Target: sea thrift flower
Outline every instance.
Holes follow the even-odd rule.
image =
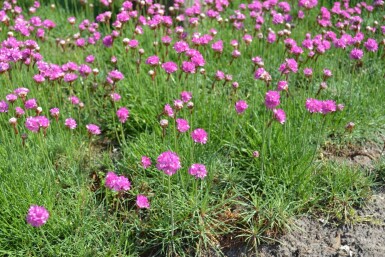
[[[310,68],[305,68],[303,71],[304,75],[307,77],[311,77],[313,73],[312,69]]]
[[[321,113],[325,115],[326,114],[331,112],[335,112],[337,107],[336,108],[336,104],[335,101],[331,100],[326,100],[322,102],[322,106]]]
[[[287,91],[288,89],[288,82],[284,80],[283,81],[279,81],[277,84],[277,91],[283,91],[283,90]]]
[[[25,114],[25,111],[20,107],[15,107],[16,117],[20,117]]]
[[[123,123],[125,123],[129,116],[129,110],[127,108],[123,107],[119,108],[121,109],[118,109],[116,113],[118,117],[120,122]]]
[[[72,118],[67,118],[65,121],[65,126],[70,129],[72,130],[76,128],[77,126],[76,120]]]
[[[159,155],[157,159],[157,163],[156,165],[157,169],[163,171],[166,175],[170,176],[176,173],[181,167],[180,159],[179,158],[177,154],[171,151],[166,151]]]
[[[192,93],[187,91],[182,91],[180,95],[183,102],[187,103],[188,102],[192,99]]]
[[[274,117],[279,123],[284,124],[284,123],[286,120],[286,116],[285,112],[281,109],[274,109],[273,112],[274,113]]]
[[[146,63],[147,64],[151,66],[155,66],[159,65],[159,61],[160,61],[158,56],[154,55],[156,56],[151,56],[147,58]]]
[[[36,117],[28,117],[26,120],[25,125],[27,129],[34,133],[38,133],[40,129],[40,123],[38,118]]]
[[[89,135],[97,135],[101,134],[100,128],[96,125],[92,124],[88,124],[87,126],[86,124],[86,127],[88,131]]]
[[[367,51],[372,52],[376,52],[378,49],[378,45],[375,39],[369,38],[364,44],[364,45],[367,50]]]
[[[121,80],[124,79],[124,75],[119,71],[118,70],[114,70],[108,73],[108,77],[113,81],[116,82]]]
[[[306,100],[305,106],[307,110],[311,113],[320,113],[322,108],[322,101],[315,99],[310,98]]]
[[[38,106],[36,99],[30,99],[28,100],[24,103],[25,110],[26,109],[36,109]]]
[[[137,195],[136,203],[138,207],[139,208],[144,209],[148,209],[150,208],[150,204],[147,197],[143,195]]]
[[[192,164],[192,165],[189,169],[189,174],[196,177],[198,180],[198,178],[202,179],[207,176],[207,171],[205,165],[201,164]]]
[[[13,94],[9,94],[6,96],[6,100],[11,103],[14,103],[17,99],[17,95]]]
[[[9,107],[6,101],[2,100],[1,102],[0,100],[0,113],[8,112],[8,109]]]
[[[190,127],[187,120],[183,119],[178,119],[176,120],[177,126],[177,130],[181,133],[183,133],[189,130],[190,128]]]
[[[172,62],[166,62],[161,65],[162,69],[164,69],[166,73],[171,74],[177,71],[178,69],[178,67],[176,63]]]
[[[363,56],[363,51],[361,49],[355,48],[350,52],[350,58],[354,60],[361,60]]]
[[[146,156],[142,156],[141,161],[142,167],[145,169],[149,168],[152,164],[151,160],[150,158]]]
[[[120,95],[116,93],[112,93],[111,95],[110,93],[111,100],[115,102],[118,102],[121,98],[121,96]]]
[[[247,103],[245,101],[241,100],[237,102],[236,101],[235,106],[236,111],[238,114],[242,114],[248,107]]]
[[[218,41],[212,44],[211,46],[214,51],[214,52],[221,53],[223,52],[223,41],[221,40],[219,41]]]
[[[191,136],[194,141],[194,142],[202,144],[206,144],[207,142],[208,137],[207,136],[207,132],[204,130],[200,128],[196,129],[191,133]]]
[[[75,96],[71,96],[67,99],[74,105],[78,105],[80,102],[79,98]]]
[[[182,64],[182,68],[183,72],[192,74],[196,72],[196,68],[194,63],[187,61],[183,61]]]
[[[169,104],[166,104],[164,107],[163,113],[168,116],[171,117],[175,116],[174,115],[174,112],[172,108]]]
[[[18,88],[14,90],[14,93],[20,97],[23,98],[25,98],[29,91],[29,89],[25,88]]]
[[[70,83],[74,82],[78,77],[75,73],[68,73],[64,75],[64,80],[65,82]]]
[[[58,118],[60,113],[60,112],[59,108],[52,108],[51,110],[50,108],[50,113],[52,117]]]
[[[130,190],[131,183],[130,182],[126,177],[122,176],[118,176],[113,172],[108,172],[106,176],[105,182],[105,186],[110,189],[117,192]]]
[[[26,218],[27,223],[35,227],[39,227],[45,224],[47,221],[49,217],[49,212],[43,206],[32,205],[29,209]]]
[[[279,92],[270,90],[270,91],[267,92],[265,96],[265,103],[266,107],[270,109],[274,109],[276,107],[280,104],[280,96]]]
[[[252,154],[254,158],[258,158],[259,156],[259,152],[257,151],[253,151],[253,153]]]

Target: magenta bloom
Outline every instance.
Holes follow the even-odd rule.
[[[27,223],[35,227],[39,227],[45,224],[47,221],[49,217],[49,213],[43,206],[32,205],[29,209],[26,218]]]
[[[196,68],[194,63],[187,61],[183,61],[182,64],[182,68],[183,72],[192,74],[196,72]]]
[[[283,81],[279,81],[277,84],[277,90],[279,91],[283,91],[283,90],[287,91],[288,89],[288,82],[284,80]]]
[[[68,73],[64,75],[64,81],[68,83],[71,83],[77,79],[79,77],[74,73]]]
[[[59,117],[60,112],[59,108],[54,108],[50,109],[50,112],[51,116],[55,117]]]
[[[190,128],[190,127],[187,120],[183,119],[178,119],[176,120],[177,126],[177,130],[181,133],[183,133],[189,130]]]
[[[270,90],[270,91],[267,92],[265,96],[265,103],[266,107],[270,109],[274,109],[276,107],[280,104],[280,96],[279,92]]]
[[[163,111],[165,115],[170,116],[168,117],[172,117],[174,116],[174,112],[172,108],[169,104],[166,104],[164,107],[164,111]]]
[[[322,109],[322,101],[315,99],[310,98],[306,100],[305,106],[307,110],[311,113],[320,113]]]
[[[148,209],[150,208],[150,204],[147,197],[143,195],[137,195],[136,203],[138,207],[139,208],[144,209]]]
[[[67,118],[65,121],[65,126],[70,129],[72,130],[76,128],[77,126],[76,120],[72,118]]]
[[[166,73],[171,74],[177,71],[178,69],[177,64],[173,62],[166,62],[161,65],[161,66],[165,71]]]
[[[189,174],[196,177],[198,180],[198,178],[202,179],[207,176],[207,171],[205,165],[201,164],[192,164],[192,165],[189,169]]]
[[[101,134],[101,132],[100,128],[96,125],[92,124],[88,124],[87,126],[86,124],[86,127],[88,131],[89,135],[97,135]]]
[[[50,123],[49,119],[47,117],[43,116],[36,116],[35,119],[37,119],[40,127],[44,128],[45,129],[49,127]]]
[[[184,41],[179,41],[175,43],[173,47],[175,51],[179,54],[183,52],[186,52],[189,48],[189,44]]]
[[[304,75],[307,77],[311,77],[313,73],[312,69],[310,68],[305,68],[303,71]]]
[[[116,93],[112,93],[111,95],[110,93],[111,100],[115,102],[118,102],[121,98],[121,96],[120,95]]]
[[[28,100],[24,103],[25,110],[26,109],[36,109],[38,106],[36,99],[30,99]]]
[[[17,100],[17,96],[13,94],[9,94],[6,96],[6,100],[11,103],[13,103]]]
[[[40,128],[40,123],[38,118],[36,117],[28,117],[26,120],[25,125],[27,129],[34,133],[38,133]]]
[[[159,65],[159,61],[160,61],[158,56],[154,55],[155,56],[151,56],[147,58],[146,63],[147,64],[151,66],[157,66]]]
[[[129,116],[129,110],[127,108],[123,107],[119,108],[121,109],[118,109],[116,113],[121,123],[125,123]]]
[[[183,91],[180,95],[183,102],[187,103],[188,102],[192,99],[192,94],[191,92]]]
[[[89,63],[93,63],[95,59],[96,58],[92,55],[90,55],[85,58],[85,62]]]
[[[126,177],[122,176],[117,176],[113,171],[112,173],[111,171],[107,173],[105,182],[105,186],[110,189],[117,192],[130,190],[131,183],[130,182]]]
[[[284,123],[286,120],[286,116],[285,112],[281,109],[274,109],[273,112],[274,113],[274,117],[279,123],[284,124]]]
[[[6,101],[2,100],[1,102],[0,100],[0,113],[8,112],[9,107]]]
[[[378,44],[376,40],[371,38],[369,38],[364,44],[364,45],[367,50],[367,51],[372,52],[376,52],[378,49]]]
[[[171,151],[166,151],[159,155],[157,159],[157,166],[156,164],[157,169],[163,171],[166,175],[170,176],[176,173],[181,167],[180,159],[179,158],[177,154]]]
[[[202,144],[206,144],[208,139],[208,136],[206,131],[200,128],[196,129],[191,133],[191,136],[194,141],[194,142]]]
[[[337,108],[335,101],[331,100],[326,100],[322,102],[322,106],[321,113],[325,115],[326,114],[331,112],[335,112]]]
[[[20,117],[25,114],[25,111],[20,107],[15,107],[16,116],[19,117]]]
[[[221,40],[219,41],[218,41],[212,44],[211,46],[214,51],[220,53],[222,53],[223,49],[223,41]]]
[[[298,71],[298,65],[295,59],[286,59],[286,61],[280,66],[279,71],[283,74],[288,74],[290,72],[297,73]]]
[[[29,90],[30,89],[24,88],[18,88],[14,90],[14,93],[20,97],[24,97],[28,94]]]
[[[80,101],[78,97],[74,96],[71,96],[67,99],[74,105],[76,105],[80,103]]]
[[[145,169],[149,168],[152,164],[151,160],[150,158],[146,156],[142,156],[141,161],[143,168]]]
[[[356,48],[352,49],[352,50],[350,54],[350,58],[354,60],[358,60],[362,59],[363,55],[363,51],[361,49]]]
[[[114,70],[108,73],[108,77],[113,81],[116,82],[121,80],[124,79],[124,75],[119,71],[118,70]]]
[[[248,105],[245,101],[241,100],[237,102],[236,101],[235,107],[236,111],[238,114],[242,114],[248,107]]]

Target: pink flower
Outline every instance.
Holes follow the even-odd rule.
[[[97,135],[101,134],[100,128],[96,125],[92,124],[88,124],[87,126],[86,124],[86,127],[88,131],[89,135]]]
[[[35,227],[39,227],[45,224],[47,221],[49,217],[49,212],[43,206],[32,205],[29,209],[26,218],[27,223]]]
[[[196,129],[191,133],[191,136],[194,141],[194,142],[202,144],[206,144],[208,139],[207,132],[204,130],[200,128]]]
[[[336,104],[335,101],[331,100],[326,100],[322,102],[322,106],[321,113],[325,115],[326,114],[331,112],[335,112],[337,107],[336,108]]]
[[[166,175],[170,176],[176,173],[181,167],[180,159],[179,158],[177,154],[171,151],[166,151],[159,155],[157,159],[157,166],[156,164],[157,169],[163,171]]]
[[[189,48],[189,44],[184,41],[179,41],[175,43],[173,47],[175,51],[179,54],[183,52],[186,52]]]
[[[143,195],[137,195],[136,203],[138,207],[139,208],[144,209],[142,208],[147,209],[151,208],[150,207],[150,204],[147,197]]]
[[[145,169],[149,168],[152,164],[151,160],[150,158],[146,156],[142,156],[141,161],[143,168]]]
[[[298,71],[298,65],[295,59],[286,59],[286,61],[280,66],[279,71],[281,71],[282,74],[288,74],[290,72],[297,73]]]
[[[252,155],[253,155],[254,158],[258,158],[260,154],[259,153],[258,151],[253,151]]]
[[[125,123],[129,116],[129,110],[127,108],[123,107],[119,108],[121,109],[118,109],[116,113],[118,117],[120,122],[123,123]]]
[[[163,113],[168,116],[171,117],[175,116],[174,115],[174,112],[172,108],[169,104],[166,104],[164,107],[164,109]]]
[[[117,176],[113,171],[112,173],[111,171],[107,173],[105,182],[105,186],[110,189],[117,192],[130,190],[131,183],[130,182],[126,177],[122,176]]]
[[[218,41],[212,44],[211,46],[214,51],[220,53],[222,53],[223,49],[223,41],[221,40],[219,41]]]
[[[277,90],[279,91],[283,91],[283,90],[287,91],[288,89],[288,82],[284,80],[283,81],[279,81],[277,84]]]
[[[77,79],[79,77],[74,73],[68,73],[64,75],[64,81],[68,83],[71,83]]]
[[[376,40],[371,38],[369,38],[364,44],[364,45],[367,50],[368,51],[372,52],[376,52],[378,49],[378,44]]]
[[[198,178],[202,179],[207,176],[207,171],[205,165],[201,164],[192,164],[192,165],[189,169],[189,174],[196,177],[198,180]]]
[[[161,66],[165,71],[166,73],[170,74],[176,72],[178,69],[177,64],[173,62],[166,62],[161,65]]]
[[[320,113],[322,108],[322,101],[315,99],[310,98],[306,100],[305,106],[307,110],[311,113]]]
[[[281,109],[274,109],[273,112],[274,113],[274,117],[279,123],[284,124],[284,123],[286,120],[286,116],[285,112]]]
[[[183,91],[180,95],[183,102],[187,103],[188,102],[192,99],[192,94],[191,92]]]
[[[67,99],[74,105],[76,105],[80,103],[80,101],[78,97],[74,96],[71,96]]]
[[[355,48],[350,52],[350,58],[354,60],[358,60],[362,59],[363,55],[363,51],[361,49]]]
[[[72,118],[67,118],[65,121],[65,126],[70,129],[72,130],[76,128],[77,126],[76,120]]]
[[[245,101],[241,100],[237,102],[236,101],[235,107],[236,111],[238,114],[242,114],[248,107],[247,103]]]
[[[160,61],[158,56],[154,55],[155,56],[151,56],[147,58],[146,63],[147,64],[151,66],[157,66],[159,65],[159,61]]]
[[[307,77],[311,77],[313,73],[312,69],[310,68],[305,68],[303,71],[304,75]]]
[[[190,128],[190,127],[187,120],[183,119],[178,119],[176,120],[177,126],[177,130],[181,133],[183,133],[189,130]]]
[[[28,94],[29,90],[30,89],[24,88],[18,88],[14,90],[14,93],[20,97],[24,97]]]
[[[26,120],[25,125],[27,129],[34,133],[38,133],[40,129],[40,125],[39,120],[37,117],[28,117]]]
[[[114,70],[108,73],[108,77],[113,81],[116,82],[121,80],[124,79],[124,75],[119,71],[118,70]]]
[[[270,109],[274,109],[276,107],[280,104],[280,96],[279,92],[270,90],[270,91],[267,92],[265,96],[265,103],[266,107]]]
[[[90,55],[85,58],[85,62],[89,63],[93,63],[95,59],[96,58],[92,55]]]
[[[6,101],[2,100],[1,102],[0,100],[0,113],[8,112],[9,107]]]
[[[116,93],[112,93],[111,95],[110,93],[110,96],[112,100],[112,101],[117,102],[121,99],[121,96],[120,95]]]
[[[37,119],[40,127],[44,128],[45,129],[49,127],[50,123],[49,119],[47,117],[43,116],[36,116],[35,119]]]
[[[196,68],[194,63],[187,61],[183,61],[182,64],[182,68],[183,72],[192,74],[196,72]]]
[[[9,94],[6,96],[6,100],[11,103],[13,103],[17,100],[17,96],[13,94]]]
[[[51,116],[55,117],[59,117],[60,112],[59,108],[54,108],[50,109],[50,112]]]
[[[36,109],[38,106],[36,99],[30,99],[28,100],[24,103],[25,110],[26,109]]]
[[[16,116],[19,117],[20,117],[25,114],[25,111],[20,107],[15,107]]]

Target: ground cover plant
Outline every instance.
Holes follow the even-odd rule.
[[[211,0],[187,2],[125,1],[14,1],[3,1],[0,13],[0,127],[0,255],[9,256],[201,256],[211,254],[222,255],[225,248],[243,242],[256,251],[259,244],[272,240],[291,228],[291,219],[300,214],[324,215],[338,222],[348,222],[354,219],[353,209],[369,196],[374,182],[383,183],[383,161],[376,162],[375,172],[325,158],[323,150],[332,146],[352,146],[379,139],[384,130],[385,118],[383,108],[384,2],[302,0],[298,1],[244,1]]]

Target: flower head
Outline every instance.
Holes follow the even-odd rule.
[[[150,208],[150,204],[147,197],[143,195],[137,195],[136,203],[139,208],[144,209],[148,209]]]
[[[183,102],[187,103],[188,102],[192,99],[192,93],[187,91],[182,91],[180,95]]]
[[[177,130],[181,133],[183,133],[189,130],[190,128],[190,127],[187,120],[183,119],[176,119],[177,126]]]
[[[129,180],[125,177],[116,175],[114,172],[110,171],[111,172],[108,172],[106,176],[105,185],[106,187],[111,189],[111,190],[119,192],[120,191],[125,191],[130,190],[131,184]]]
[[[0,113],[8,112],[8,109],[9,107],[6,101],[2,100],[1,102],[0,100]]]
[[[77,126],[76,120],[72,118],[67,118],[65,121],[65,126],[70,129],[71,129],[71,130],[76,128]]]
[[[29,209],[26,218],[27,223],[35,227],[39,227],[45,224],[47,221],[49,217],[49,212],[43,206],[32,205]]]
[[[205,165],[201,164],[192,164],[192,165],[189,169],[189,174],[196,177],[198,180],[198,178],[202,179],[207,176],[207,171]]]
[[[208,139],[207,132],[204,130],[200,128],[196,129],[191,133],[191,136],[194,141],[194,142],[202,144],[206,144]]]
[[[162,69],[164,69],[166,73],[171,74],[177,71],[178,69],[177,64],[173,62],[166,62],[161,65]]]
[[[97,135],[101,134],[101,132],[100,128],[96,125],[92,124],[88,124],[87,126],[86,124],[86,127],[88,131],[89,135]]]
[[[311,113],[317,113],[321,112],[322,106],[322,101],[315,99],[310,98],[306,100],[305,106],[307,110]]]
[[[26,120],[25,125],[27,129],[34,133],[35,133],[39,132],[40,128],[40,126],[39,119],[36,117],[28,117]]]
[[[242,114],[248,107],[248,105],[245,101],[241,100],[237,102],[236,101],[235,106],[236,111],[238,114]]]
[[[149,168],[152,164],[152,163],[150,158],[146,156],[142,156],[141,161],[141,163],[144,169],[145,169]]]
[[[166,151],[159,155],[157,159],[157,163],[156,165],[157,169],[163,171],[166,175],[170,176],[176,173],[181,167],[180,159],[179,158],[177,154],[171,151]]]
[[[121,109],[118,109],[116,113],[118,117],[120,122],[123,123],[125,123],[129,116],[129,110],[127,108],[123,107],[119,108]]]
[[[275,109],[273,110],[274,116],[274,117],[279,123],[284,124],[286,120],[286,116],[285,112],[281,109]]]
[[[280,104],[280,96],[279,92],[270,90],[270,91],[267,92],[265,96],[265,103],[266,107],[270,109],[274,109],[276,107]]]

